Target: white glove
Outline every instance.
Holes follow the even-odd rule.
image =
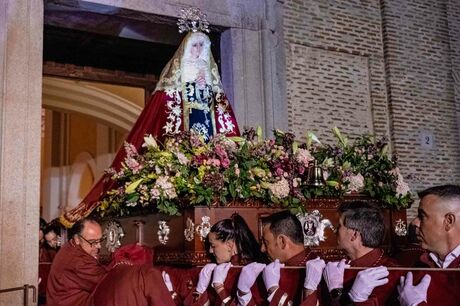
[[[281,264],[277,258],[276,260],[265,267],[263,271],[263,279],[267,290],[275,286],[279,286],[280,276],[280,268],[285,266],[283,265],[285,264]]]
[[[317,290],[317,288],[321,280],[322,275],[325,267],[326,266],[325,261],[318,257],[316,259],[310,260],[306,262],[306,276],[304,282],[304,288],[312,290]]]
[[[240,291],[246,293],[250,292],[250,289],[254,284],[258,276],[266,266],[265,264],[257,263],[258,262],[253,262],[243,267],[239,276],[237,287]]]
[[[174,291],[173,288],[172,282],[171,282],[169,274],[164,271],[162,271],[162,277],[167,288],[170,292],[173,292]]]
[[[216,266],[216,264],[212,263],[210,264],[206,264],[201,270],[199,274],[198,285],[197,283],[196,291],[201,294],[206,290],[210,283],[212,274],[213,271]]]
[[[381,267],[369,268],[358,272],[357,276],[349,293],[348,293],[350,297],[353,302],[362,302],[367,301],[373,290],[377,287],[388,283],[388,277],[389,273],[387,267],[379,266]]]
[[[346,261],[347,260],[343,259],[339,262],[331,262],[327,263],[325,268],[324,271],[324,278],[328,288],[329,292],[335,289],[339,288],[343,288],[343,283],[344,271],[347,266]]]
[[[401,305],[402,306],[414,306],[419,304],[423,302],[427,302],[427,292],[431,281],[431,277],[428,273],[423,277],[419,284],[415,286],[413,284],[413,276],[412,272],[408,272],[406,276],[407,277],[401,276],[400,280],[400,284],[398,286],[398,292],[399,294],[398,299]]]
[[[222,284],[224,283],[227,276],[229,270],[232,265],[229,261],[228,263],[224,263],[217,265],[217,266],[214,271],[212,284]]]

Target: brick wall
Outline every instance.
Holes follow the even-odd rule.
[[[448,183],[458,183],[460,176],[460,148],[454,92],[450,51],[450,41],[446,7],[447,1],[414,0],[406,1],[386,0],[383,9],[385,55],[391,113],[392,135],[395,151],[399,155],[402,172],[410,176],[409,182],[414,190],[420,190],[430,186]],[[433,136],[432,146],[421,146],[422,138]]]
[[[388,135],[389,131],[388,120],[388,107],[385,86],[380,4],[376,1],[316,1],[312,0],[300,1],[285,1],[284,26],[287,68],[287,78],[288,117],[290,128],[297,134],[302,134],[307,130],[314,130],[321,139],[332,141],[330,129],[335,126],[340,127],[346,134],[361,134],[365,131]]]
[[[335,125],[352,134],[371,132],[390,135],[394,152],[398,154],[402,172],[412,189],[417,191],[430,186],[447,183],[460,183],[460,147],[458,121],[460,93],[460,2],[455,0],[346,0],[285,0],[284,5],[284,22],[287,68],[288,110],[289,126],[296,133],[303,134],[306,128],[316,130],[320,137],[329,133],[329,129]],[[453,70],[457,77],[457,94],[455,96]],[[430,143],[421,143],[428,136]]]

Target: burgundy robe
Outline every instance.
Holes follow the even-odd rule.
[[[423,302],[418,305],[422,306],[427,305],[432,305],[436,306],[439,305],[460,306],[460,270],[453,273],[445,273],[438,276],[435,280],[433,276],[428,289],[427,299],[428,303]],[[428,253],[423,253],[420,257],[416,265],[418,267],[435,268],[439,268],[431,258]],[[414,271],[414,284],[418,283],[425,274],[423,271]],[[447,268],[460,268],[460,257],[457,257]]]
[[[281,276],[279,288],[275,293],[270,303],[273,306],[277,305],[281,306],[290,305],[298,305],[307,306],[316,305],[317,299],[317,290],[311,294],[301,303],[301,298],[305,274],[305,270],[301,269],[297,271],[287,270],[281,269]],[[317,257],[317,254],[313,252],[308,247],[305,250],[294,256],[285,262],[285,266],[294,266],[305,267],[306,262]]]
[[[109,272],[96,289],[93,296],[94,305],[115,306],[170,306],[175,305],[170,293],[166,287],[160,272],[150,265],[130,265],[122,263],[115,265],[113,269]]]
[[[99,282],[103,279],[108,270],[103,266],[93,257],[87,253],[79,246],[70,241],[62,247],[55,257],[51,266],[51,270],[48,278],[47,287],[47,306],[87,306],[92,305],[92,300],[91,295]]]
[[[355,302],[354,305],[360,305],[371,306],[384,305],[387,303],[394,303],[396,296],[395,289],[401,275],[401,273],[391,273],[388,277],[389,281],[386,285],[375,287],[367,301],[361,302]],[[384,250],[379,248],[377,248],[357,259],[350,262],[350,267],[361,267],[366,268],[382,266],[391,267],[395,267],[399,266],[397,261],[387,256]],[[346,269],[344,277],[344,287],[342,297],[340,301],[340,305],[345,305],[351,302],[348,294],[353,284],[357,273],[348,273]]]
[[[167,101],[171,99],[165,91],[156,91],[152,96],[150,101],[144,108],[127,137],[125,141],[133,145],[139,151],[141,150],[145,135],[150,134],[160,140],[160,142],[164,140],[165,127],[171,111],[168,107]],[[109,175],[105,174],[99,180],[91,189],[80,204],[60,217],[61,223],[68,227],[82,218],[89,215],[97,206],[100,199],[110,190],[116,188],[115,182],[111,180]],[[217,133],[223,128],[222,121],[223,116],[233,124],[235,128],[232,132],[225,133],[226,136],[231,137],[240,135],[236,119],[230,104],[224,95],[219,95],[214,103],[216,128]],[[111,165],[111,167],[119,171],[126,156],[125,147],[121,147],[117,153]],[[184,129],[183,120],[179,130]]]

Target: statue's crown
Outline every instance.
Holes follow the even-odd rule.
[[[190,31],[195,32],[200,31],[209,33],[209,23],[206,18],[206,14],[205,14],[199,9],[195,7],[186,8],[182,9],[178,20],[177,24],[179,28],[179,33],[188,32]]]

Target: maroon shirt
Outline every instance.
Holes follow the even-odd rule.
[[[395,289],[401,275],[397,273],[390,273],[389,278],[388,276],[389,281],[386,285],[375,287],[367,301],[361,302],[355,302],[354,305],[375,305],[373,306],[381,305],[385,305],[388,301],[396,298]],[[377,248],[357,259],[350,262],[350,267],[359,267],[368,268],[381,266],[392,267],[400,266],[397,261],[387,256],[384,250],[379,248]],[[344,287],[341,304],[346,304],[350,302],[348,293],[353,284],[355,274],[352,275],[345,272],[344,279]]]
[[[299,305],[305,276],[305,270],[293,271],[282,270],[279,288],[275,293],[269,305],[294,305]],[[306,262],[317,257],[316,253],[312,252],[310,248],[306,248],[305,250],[292,257],[284,263],[287,266],[300,266],[305,267]],[[316,305],[317,297],[317,291],[307,297],[301,304],[301,306],[305,306]]]
[[[55,257],[52,265],[47,284],[47,306],[81,306],[92,305],[91,295],[100,281],[106,275],[107,271],[105,267],[98,263],[96,259],[87,253],[79,246],[70,241],[62,247]]]

